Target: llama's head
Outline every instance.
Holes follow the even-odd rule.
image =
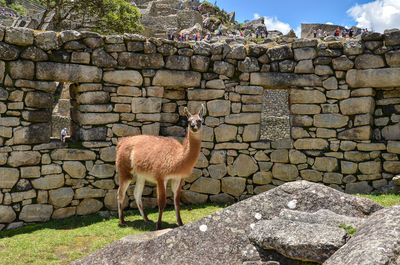
[[[188,126],[191,132],[196,133],[200,131],[202,127],[203,117],[203,116],[205,109],[204,105],[202,103],[202,106],[198,113],[196,114],[191,114],[185,106],[183,114],[187,116],[188,122]]]

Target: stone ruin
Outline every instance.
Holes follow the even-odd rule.
[[[54,32],[37,32],[24,28],[0,29],[0,171],[0,229],[9,229],[26,224],[79,215],[91,214],[101,210],[116,210],[116,195],[118,184],[115,168],[115,146],[121,137],[139,134],[148,134],[181,137],[185,134],[186,122],[181,112],[186,105],[192,113],[204,103],[206,111],[201,154],[191,176],[184,181],[181,202],[188,204],[208,202],[234,202],[262,193],[288,182],[299,180],[318,182],[347,193],[368,193],[388,190],[396,192],[400,167],[400,30],[388,30],[383,34],[370,32],[363,34],[361,39],[329,42],[301,39],[287,45],[268,44],[247,46],[202,42],[190,43],[178,42],[132,34],[104,36],[91,32],[64,31],[58,34]],[[59,100],[57,86],[63,82],[69,84],[70,122],[67,142],[63,143],[52,133],[54,108]],[[154,185],[148,184],[144,190],[144,204],[148,207],[156,207],[156,191]],[[133,183],[128,191],[127,205],[134,208]],[[169,203],[172,203],[170,189],[168,189]]]
[[[368,199],[345,194],[325,186],[305,181],[297,181],[282,185],[274,189],[240,202],[192,223],[172,229],[159,231],[143,235],[129,236],[115,242],[71,264],[77,265],[86,264],[231,264],[256,265],[300,265],[310,262],[327,265],[363,264],[368,265],[394,265],[400,262],[399,248],[400,242],[400,206],[385,208]],[[352,236],[346,228],[358,230]]]

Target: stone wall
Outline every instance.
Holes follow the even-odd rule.
[[[400,172],[400,118],[400,31],[388,31],[384,34],[368,33],[360,40],[319,43],[315,40],[298,40],[289,45],[273,46],[249,46],[199,42],[192,44],[126,34],[122,36],[101,36],[95,33],[70,31],[60,32],[35,32],[28,29],[11,28],[0,31],[0,176],[0,229],[16,227],[28,223],[88,214],[103,210],[116,210],[117,180],[115,170],[115,145],[121,137],[139,134],[167,135],[181,137],[185,134],[185,119],[181,115],[185,105],[194,113],[203,103],[207,110],[203,132],[202,152],[193,173],[183,184],[182,202],[189,203],[235,201],[265,191],[289,181],[302,179],[326,184],[349,193],[368,193],[392,184],[392,177]],[[70,142],[66,144],[51,138],[52,112],[57,82],[70,82],[71,112]],[[156,207],[156,191],[154,185],[149,184],[144,191],[146,207]],[[130,207],[135,207],[133,185],[128,191]],[[282,133],[282,140],[274,129],[278,126],[290,129],[290,133]]]

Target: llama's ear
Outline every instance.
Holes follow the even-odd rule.
[[[185,107],[183,112],[183,116],[184,115],[189,118],[191,115],[187,108],[188,107]]]
[[[203,103],[201,106],[201,108],[198,114],[200,118],[203,118],[203,116],[205,112],[205,107]]]

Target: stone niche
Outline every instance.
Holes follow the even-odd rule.
[[[261,133],[260,140],[275,140],[286,139],[290,138],[290,121],[289,116],[290,112],[289,110],[288,93],[288,89],[265,89],[263,95],[263,107],[261,117]]]

